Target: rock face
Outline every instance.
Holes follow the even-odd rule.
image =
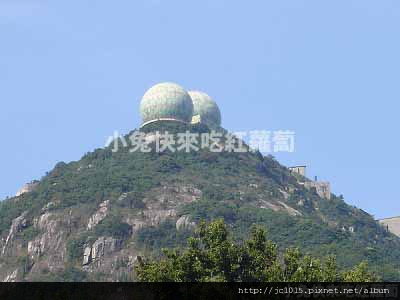
[[[266,209],[270,209],[276,212],[281,211],[286,211],[289,215],[294,216],[301,216],[302,214],[301,212],[293,208],[282,201],[276,200],[266,200],[262,199],[258,201],[257,205],[259,208]]]
[[[156,227],[168,219],[175,220],[180,231],[184,228],[190,229],[196,224],[190,221],[189,216],[182,216],[177,219],[177,213],[180,206],[184,203],[191,203],[201,198],[201,191],[192,187],[184,186],[169,186],[165,185],[148,192],[148,196],[143,199],[143,207],[136,214],[131,214],[122,220],[132,226],[132,237],[134,237],[141,228],[148,227]],[[134,261],[139,253],[133,244],[128,244],[123,240],[108,236],[101,236],[91,243],[86,244],[81,257],[82,269],[89,274],[106,273],[115,278],[124,272],[128,273],[132,273]],[[98,210],[89,219],[87,230],[94,229],[99,222],[106,217],[110,210],[111,203],[107,201],[100,204]],[[118,198],[117,203],[121,202],[128,197],[128,193],[124,193]]]
[[[17,269],[15,263],[0,263],[0,272],[3,281],[36,280],[46,280],[46,274],[63,274],[71,264],[71,257],[77,257],[73,264],[80,263],[80,271],[91,280],[97,280],[100,273],[102,280],[114,281],[125,280],[134,273],[133,268],[137,256],[141,254],[135,243],[135,238],[141,228],[150,227],[156,227],[168,219],[176,223],[177,230],[192,229],[196,224],[186,215],[177,216],[181,206],[199,200],[202,194],[200,190],[190,186],[165,185],[149,190],[144,198],[140,199],[140,208],[121,209],[124,199],[128,197],[130,193],[122,193],[114,202],[107,200],[100,203],[94,210],[92,206],[84,207],[80,206],[59,209],[60,200],[55,198],[43,205],[35,214],[23,213],[12,221],[10,226],[0,242],[1,257],[24,257],[23,273],[20,264]],[[111,214],[115,214],[115,208],[120,208],[119,214],[123,223],[128,224],[132,227],[125,237],[118,237],[107,234],[99,235],[96,226]]]
[[[89,264],[90,262],[91,264],[92,258],[92,247],[88,246],[89,247],[85,247],[83,256],[83,260],[82,265],[84,266]]]
[[[5,264],[0,265],[0,270],[6,274],[3,280],[8,281],[21,280],[22,276],[26,280],[30,280],[31,277],[46,270],[46,272],[59,272],[65,269],[66,251],[66,240],[71,230],[72,222],[74,218],[69,214],[61,213],[43,212],[41,209],[41,214],[33,219],[28,217],[28,212],[24,213],[12,221],[7,237],[3,241],[1,256],[5,258]],[[22,258],[22,265],[19,265],[17,269],[9,269],[14,266],[8,262],[11,257],[18,257]],[[22,266],[25,272],[19,272]]]
[[[10,274],[5,277],[3,281],[4,282],[16,282],[17,280],[18,273],[18,269],[15,270]]]
[[[26,280],[34,280],[41,274],[49,272],[54,273],[63,272],[69,259],[68,246],[78,233],[86,233],[91,238],[96,234],[95,227],[110,214],[111,200],[102,201],[92,214],[83,211],[78,207],[71,209],[56,209],[62,200],[55,198],[42,206],[37,215],[28,217],[28,211],[23,213],[12,221],[7,233],[0,242],[1,256],[25,256],[28,262],[29,267],[24,276]],[[158,226],[169,218],[174,221],[178,230],[189,229],[195,225],[187,215],[177,217],[179,206],[199,200],[203,192],[191,186],[162,185],[149,191],[142,200],[143,204],[139,210],[126,214],[123,221],[131,225],[133,239],[141,228]],[[85,243],[81,249],[80,260],[83,271],[94,274],[100,272],[111,275],[110,280],[117,278],[121,271],[132,272],[134,258],[139,254],[134,244],[126,245],[124,239],[104,235]],[[0,265],[0,272],[3,272],[3,280],[8,281],[18,280],[19,276],[18,269],[5,265]],[[117,201],[116,205],[125,199],[129,193],[122,193]],[[27,241],[24,236],[29,237]],[[28,236],[24,232],[29,232]]]
[[[37,261],[43,255],[48,255],[47,266],[50,271],[58,271],[64,269],[64,264],[66,249],[66,239],[70,225],[68,217],[63,215],[46,212],[39,217],[34,219],[33,225],[36,230],[41,233],[34,239],[28,242],[27,251],[29,256],[32,261]],[[34,265],[34,271],[38,266]]]
[[[99,205],[99,209],[98,210],[95,214],[91,216],[87,225],[87,229],[90,230],[92,229],[106,217],[108,213],[109,200],[106,200]]]
[[[90,264],[94,262],[99,262],[103,257],[108,256],[113,253],[121,249],[122,247],[123,241],[110,237],[101,237],[95,241],[93,245],[85,247],[82,265],[86,265]]]
[[[131,225],[134,232],[146,226],[156,226],[168,219],[176,219],[177,217],[178,208],[182,205],[191,203],[200,199],[202,192],[196,188],[184,186],[180,187],[174,186],[165,186],[167,185],[155,189],[150,193],[152,197],[147,197],[143,199],[145,206],[139,215],[133,216],[127,219],[127,223]]]
[[[167,218],[171,218],[176,216],[177,212],[175,209],[169,209],[165,210],[161,209],[154,209],[152,210],[147,210],[143,212],[144,216],[148,221],[148,225],[152,226],[156,226],[167,219]]]
[[[27,212],[24,212],[24,213],[12,221],[12,223],[7,237],[4,244],[2,251],[2,255],[4,255],[6,252],[7,248],[12,241],[16,234],[23,229],[27,227],[28,223],[26,219],[25,218],[27,214]]]
[[[195,223],[190,221],[190,217],[186,215],[182,215],[176,222],[176,228],[177,230],[190,229],[195,227],[196,225]]]

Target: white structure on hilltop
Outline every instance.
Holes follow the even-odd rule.
[[[387,218],[379,220],[378,221],[387,228],[387,230],[400,237],[400,216],[396,217]]]
[[[150,123],[162,120],[170,120],[190,123],[193,115],[193,103],[187,91],[177,84],[168,82],[157,84],[149,89],[144,95],[140,104],[140,110],[142,118],[143,126]]]
[[[322,198],[328,199],[328,201],[331,197],[331,190],[330,183],[326,181],[318,181],[316,177],[314,181],[307,180],[309,181],[299,182],[303,185],[308,189],[316,188],[315,189],[318,195]],[[295,166],[287,168],[291,171],[291,172],[299,174],[305,177],[306,175],[306,168],[305,164],[300,166]]]
[[[190,124],[202,123],[213,129],[219,128],[221,124],[221,114],[218,106],[212,98],[205,93],[197,91],[192,91],[188,92],[178,84],[169,82],[163,82],[155,85],[148,90],[142,98],[140,105],[140,109],[142,120],[142,127],[148,124],[159,121],[175,121]]]
[[[34,191],[37,186],[39,182],[37,181],[33,181],[31,182],[26,184],[17,192],[15,196],[18,197],[26,193],[28,193]]]
[[[294,172],[303,176],[306,176],[306,166],[304,165],[300,165],[302,166],[297,166],[289,167],[288,169],[292,172]]]
[[[215,102],[210,96],[205,93],[197,91],[189,91],[189,94],[193,102],[193,112],[192,123],[202,123],[206,124],[209,128],[218,128],[221,124],[221,114],[218,106]]]

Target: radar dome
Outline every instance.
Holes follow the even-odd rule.
[[[205,93],[197,91],[189,91],[189,94],[193,102],[193,118],[199,118],[201,122],[211,127],[217,127],[221,125],[221,114],[219,108],[215,102],[210,96]]]
[[[173,83],[167,82],[157,84],[150,88],[144,95],[141,101],[140,109],[143,125],[160,120],[171,120],[185,122],[190,122],[193,115],[193,102],[187,91],[177,84]]]

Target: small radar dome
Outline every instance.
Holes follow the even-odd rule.
[[[177,84],[168,82],[157,84],[150,88],[144,95],[141,101],[140,107],[140,111],[143,123],[142,126],[148,123],[161,120],[172,120],[190,123],[193,115],[193,103],[191,98],[186,90]]]
[[[189,91],[189,94],[193,102],[193,119],[196,119],[212,128],[221,126],[221,114],[217,104],[215,102],[210,96],[205,93],[198,91]]]

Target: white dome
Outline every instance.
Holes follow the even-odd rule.
[[[169,82],[157,84],[150,88],[144,95],[141,101],[140,108],[143,123],[159,120],[168,120],[168,119],[186,122],[190,122],[193,114],[193,105],[192,100],[186,90],[177,84]]]
[[[217,104],[209,95],[203,92],[197,91],[188,91],[189,94],[193,102],[193,116],[200,116],[201,122],[211,127],[220,126],[221,124],[221,114]]]

